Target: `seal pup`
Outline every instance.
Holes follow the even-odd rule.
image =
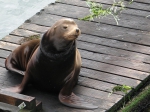
[[[21,93],[29,82],[30,81],[36,86],[45,90],[55,92],[59,92],[59,101],[63,104],[71,107],[87,109],[93,109],[98,108],[98,107],[88,103],[84,101],[84,100],[77,96],[72,92],[74,87],[77,83],[80,70],[81,66],[81,57],[79,52],[77,48],[76,47],[76,40],[78,36],[79,36],[81,32],[74,20],[68,18],[64,18],[56,22],[43,36],[40,41],[38,40],[34,40],[27,42],[16,49],[9,55],[5,62],[6,68],[11,71],[24,75],[24,77],[20,85],[10,88],[6,88],[5,90],[18,93]]]

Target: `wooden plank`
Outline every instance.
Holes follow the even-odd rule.
[[[0,67],[5,67],[5,59],[1,58],[0,59]],[[1,52],[1,51],[0,50],[0,52]]]
[[[132,43],[124,42],[117,40],[104,38],[90,35],[82,34],[78,39],[78,40],[85,41],[96,44],[104,45],[106,46],[113,47],[121,49],[123,49],[136,52],[147,54],[150,54],[150,47],[145,46]],[[43,33],[46,32],[42,30],[44,29],[48,29],[50,27],[40,26],[35,24],[25,23],[22,25],[20,26],[22,27],[18,27],[26,30],[34,31],[35,32]],[[17,43],[17,40],[14,38],[13,37],[11,38],[11,35],[8,36],[10,36],[9,40],[10,38],[9,42],[14,42],[12,41],[15,40],[16,40]],[[143,40],[141,41],[150,41],[150,40],[147,40],[147,38],[142,38]],[[8,40],[7,38],[9,37],[6,37],[6,39],[4,38],[3,40],[7,41]],[[35,30],[34,28],[35,27],[39,30]],[[18,38],[22,38],[20,37],[15,37]],[[13,40],[12,39],[12,38],[14,39]]]
[[[49,27],[47,27],[34,24],[26,23],[24,23],[20,26],[19,27],[20,29],[24,29],[25,28],[30,30],[31,31],[39,33],[44,33],[49,29],[51,28]]]
[[[60,0],[56,1],[56,3],[60,3],[69,4],[80,6],[85,6],[86,4],[85,0],[69,0],[71,1],[63,0]],[[140,7],[141,8],[137,7],[138,9],[142,9],[145,5],[146,3],[147,5],[146,6],[148,7],[148,5],[150,2],[149,0],[141,0],[143,1],[139,0],[134,0],[135,4],[138,4],[138,7],[140,5]],[[107,5],[105,4],[109,5],[107,4],[111,5],[113,2],[113,0],[104,0],[106,1],[100,0],[92,0],[90,1],[95,1],[102,4]],[[132,8],[131,4],[130,7],[126,7],[129,8],[133,9]],[[130,0],[126,0],[124,1],[129,1]],[[144,9],[149,10],[147,8]],[[124,2],[126,3],[128,2]],[[137,2],[139,3],[136,3]]]
[[[45,13],[59,15],[67,17],[75,18],[78,19],[76,18],[81,18],[89,14],[89,9],[87,8],[79,7],[70,5],[62,4],[56,4],[58,5],[53,5],[45,8],[44,12],[41,13]],[[118,26],[124,27],[137,29],[141,30],[150,31],[149,28],[150,30],[150,21],[149,19],[138,16],[137,18],[137,16],[133,16],[126,14],[121,14],[120,16],[119,14],[120,21],[119,19],[119,24]],[[116,21],[115,21],[113,16],[107,16],[109,17],[101,18],[102,19],[97,18],[93,19],[97,22],[101,22],[102,23],[116,25]],[[60,8],[62,9],[60,12]],[[69,12],[68,10],[69,7]]]
[[[19,41],[25,37],[14,36],[12,35],[8,35],[6,36],[0,40],[3,41],[12,43],[19,44]]]
[[[99,90],[110,92],[112,89],[112,88],[116,86],[115,84],[108,83],[101,81],[96,80],[84,77],[79,77],[80,82],[79,80],[78,85],[79,85],[90,88],[94,89]]]
[[[60,111],[58,108],[61,108],[62,110],[61,112],[63,111],[65,112],[69,111],[67,112],[79,112],[77,111],[81,112],[84,110],[80,109],[69,108],[61,104],[58,100],[58,95],[49,93],[48,92],[40,91],[39,91],[33,87],[29,87],[31,88],[28,88],[28,92],[27,90],[25,94],[32,96],[34,96],[39,99],[39,100],[43,102],[43,109],[46,111],[44,112],[54,111],[52,110],[57,111],[59,110]],[[85,95],[77,94],[79,96],[88,102],[89,102],[98,106],[99,106],[98,111],[99,109],[104,110],[106,110],[110,108],[116,101],[116,99],[109,99],[107,100],[99,98],[95,98],[90,96]],[[106,92],[101,93],[101,91],[98,91],[102,94],[104,93],[108,95],[108,93]],[[45,108],[46,108],[48,109],[45,110]],[[67,111],[64,111],[65,109]],[[48,110],[49,107],[49,111]],[[86,112],[86,110],[84,111]],[[89,112],[91,112],[90,110]],[[120,98],[120,95],[119,96]]]
[[[134,60],[139,60],[140,58],[140,61],[146,60],[145,63],[146,62],[150,62],[150,60],[148,60],[147,61],[146,58],[149,59],[147,55],[135,53],[127,51],[122,51],[114,48],[114,51],[113,48],[109,48],[109,47],[106,48],[102,46],[98,45],[96,45],[88,43],[88,44],[84,42],[78,42],[77,44],[79,48],[85,49],[85,48],[92,51],[97,52],[99,53],[92,53],[85,51],[82,50],[82,56],[85,58],[93,59],[97,61],[100,61],[105,62],[111,64],[116,64],[122,66],[129,67],[129,68],[136,69],[144,71],[148,72],[149,70],[149,65],[147,64],[137,63],[133,63],[131,64],[132,66],[128,63],[126,63],[126,66],[125,66],[125,62],[127,62],[127,61],[123,61],[122,59],[119,61],[123,63],[120,63],[118,62],[119,58],[111,56],[104,55],[102,54],[97,54],[100,53],[102,51],[104,51],[106,55],[107,54],[111,53],[111,55],[114,54],[118,54],[117,57],[118,56],[122,55],[122,57],[129,58],[127,59],[129,63],[130,62],[132,62],[129,59],[133,59]],[[14,44],[8,44],[11,46],[7,49],[11,48],[11,50],[14,50],[17,46],[17,45],[14,47],[13,48]],[[106,61],[104,60],[109,59],[111,60]],[[125,53],[123,54],[119,54],[117,53]],[[115,59],[113,62],[112,59]],[[144,70],[141,68],[145,68]],[[134,57],[134,58],[131,57],[135,56]],[[139,67],[137,66],[140,65]],[[5,43],[4,41],[3,43]],[[6,50],[6,47],[5,48]],[[133,65],[134,64],[134,67]]]
[[[102,99],[100,99],[98,100],[98,99],[95,98],[96,101],[103,102],[103,103],[105,102],[105,104],[107,103],[108,105],[101,105],[101,107],[105,108],[104,107],[106,108],[106,106],[109,106],[110,107],[109,105],[112,105],[112,103],[109,103],[115,101],[115,100],[108,100],[108,101],[107,100],[102,100]],[[93,98],[90,98],[90,101],[92,101],[93,102]],[[17,77],[16,77],[16,80],[18,76],[16,75]],[[105,94],[109,94],[107,92]],[[45,102],[44,101],[42,101],[45,104]],[[103,94],[104,92],[100,93]],[[36,93],[39,93],[39,92],[36,92]],[[40,93],[43,96],[43,94]],[[45,97],[47,99],[47,96]],[[6,72],[5,75],[6,75]],[[51,98],[51,97],[48,97]],[[100,107],[100,104],[99,104]],[[48,101],[49,102],[49,100]],[[5,70],[6,71],[6,70]],[[13,74],[12,74],[13,75]],[[45,96],[45,95],[44,95]],[[115,95],[116,96],[116,95]],[[37,96],[36,97],[37,97]],[[52,99],[51,99],[52,100]],[[56,99],[57,100],[57,99]],[[88,99],[89,100],[89,99]],[[99,100],[100,100],[100,101]],[[95,102],[95,101],[94,101]]]
[[[10,53],[11,52],[6,50],[0,49],[0,57],[2,58],[6,58]]]
[[[92,78],[98,80],[109,82],[122,85],[126,84],[127,85],[136,87],[135,86],[140,83],[140,81],[127,78],[119,76],[106,73],[98,71],[90,70],[91,69],[82,68],[80,75],[86,77]],[[5,59],[0,58],[0,66],[5,67],[4,63],[5,61]]]
[[[107,110],[114,105],[115,102],[111,102],[111,101],[99,98],[90,97],[85,95],[77,94],[79,96],[85,100],[85,101],[90,102],[93,104],[98,106],[99,108]],[[102,111],[97,111],[100,112]],[[108,94],[107,92],[106,94]],[[105,110],[105,112],[106,112],[106,111]]]
[[[33,97],[28,96],[15,93],[7,92],[9,91],[4,91],[0,90],[0,101],[6,103],[16,106],[20,105],[23,101],[26,105],[26,107],[24,108],[29,109],[34,109],[36,105],[35,102],[35,98]]]
[[[140,81],[127,78],[123,77],[110,74],[102,72],[92,70],[84,68],[82,68],[81,73],[80,75],[86,77],[93,78],[97,80],[99,79],[100,80],[109,82],[118,84],[123,85],[125,84],[130,86],[134,86],[135,87],[138,83],[139,85]],[[5,67],[4,63],[5,61],[5,59],[0,58],[0,66]]]
[[[15,106],[8,104],[0,102],[0,112],[19,112],[20,109],[16,106]]]
[[[99,53],[115,56],[125,58],[129,60],[136,60],[141,62],[150,63],[150,60],[149,55],[147,55],[139,53],[129,51],[113,48],[100,45],[98,45],[90,43],[78,41],[77,43],[77,47],[83,50],[87,50],[95,53]]]
[[[137,9],[140,10],[150,11],[150,7],[149,4],[145,4],[136,2],[131,3],[133,4],[127,5],[125,6],[128,8],[133,8],[137,10]],[[113,0],[91,0],[94,1],[107,4],[113,4]],[[128,4],[128,2],[124,1],[125,4]],[[86,0],[82,0],[84,1]]]
[[[102,66],[96,69],[100,70],[98,69],[105,66],[107,65],[108,66],[114,66],[112,65],[102,63],[101,65]],[[134,78],[141,79],[141,77],[137,77],[134,73],[135,76],[131,77]],[[129,70],[131,69],[129,69],[121,67],[122,68],[123,68],[125,72],[126,70],[129,71],[131,71]],[[89,45],[88,43],[88,47],[86,45],[85,48],[89,48],[90,48]],[[112,70],[108,70],[107,72],[107,69],[105,69],[106,71],[107,73],[109,71],[110,72]],[[117,72],[118,73],[113,72],[114,74],[121,74]],[[90,61],[91,60],[87,60],[88,62],[87,63],[89,63]],[[98,47],[94,48],[91,48],[92,49],[96,49]],[[147,78],[145,76],[144,74],[144,78]],[[14,49],[12,46],[11,49]],[[111,51],[113,50],[109,50],[107,51]],[[113,68],[113,70],[115,66],[116,67],[115,65]],[[100,47],[99,47],[100,49],[102,48]],[[82,44],[85,45],[87,44]],[[89,66],[84,66],[87,67]],[[133,71],[135,70],[131,70],[132,71]],[[124,75],[126,76],[125,73]],[[104,50],[103,48],[102,50]],[[86,63],[86,61],[84,62]],[[101,63],[100,61],[99,63]],[[95,66],[97,66],[96,64]],[[118,69],[120,69],[119,67]],[[127,74],[129,74],[128,72]],[[81,45],[81,44],[80,43],[80,45]],[[93,46],[93,45],[92,44],[92,46]],[[115,50],[114,49],[114,51],[115,51]],[[132,56],[133,56],[133,55],[132,54]],[[83,58],[83,60],[84,60],[84,59]],[[89,64],[87,64],[87,65],[88,65]],[[116,68],[115,67],[115,69],[116,69]],[[102,68],[102,70],[103,70],[103,69]],[[143,79],[143,78],[142,77],[142,79]],[[103,66],[103,65],[104,65],[104,66]],[[111,73],[112,73],[112,72],[111,72]]]
[[[82,66],[86,68],[89,68],[95,70],[99,70],[105,72],[114,74],[122,76],[136,79],[140,80],[144,80],[149,74],[147,73],[134,70],[121,67],[112,65],[99,62],[94,61],[92,60],[82,59]]]
[[[139,70],[147,72],[149,72],[150,65],[149,64],[145,64],[141,62],[143,61],[139,62],[134,59],[130,60],[125,58],[113,56],[102,54],[95,53],[86,51],[87,50],[80,50],[81,52],[82,57],[85,58],[86,58],[99,61],[112,64],[125,67]],[[6,58],[9,54],[10,52],[9,51],[5,51],[0,49],[1,53],[2,52],[0,56],[1,57]],[[79,42],[79,46],[78,44],[79,48],[87,48],[86,47],[86,46],[84,47],[84,45],[83,46],[81,41],[81,45]],[[16,48],[17,47],[10,46],[10,47],[12,50]],[[100,47],[97,47],[98,50]],[[85,44],[85,46],[86,45],[88,44]],[[13,40],[15,40],[14,38]],[[94,46],[93,44],[92,46]],[[93,49],[95,49],[94,47]],[[90,48],[89,50],[91,50]]]
[[[14,35],[12,34],[23,35],[25,37],[26,37],[29,36],[27,37],[34,35],[38,35],[40,33],[36,33],[31,31],[25,30],[27,31],[23,31],[20,29],[19,29],[12,31],[10,34]]]
[[[129,14],[133,16],[133,15],[136,16],[141,16],[145,18],[145,17],[149,15],[149,11],[137,10],[131,8],[127,8],[127,9],[122,11],[123,14]],[[70,5],[74,5],[80,7],[78,6],[83,7],[89,8],[86,3],[85,1],[78,0],[74,1],[70,0],[71,1],[64,0],[60,0],[62,1],[57,1],[57,3],[61,3]],[[103,6],[103,8],[107,8],[111,6],[111,4],[108,4],[110,5],[101,2]],[[84,13],[86,13],[90,12],[88,11],[86,12]],[[103,2],[105,2],[104,0]],[[83,15],[82,16],[83,18]]]
[[[123,42],[118,40],[103,38],[95,36],[83,34],[77,39],[79,40],[89,42],[95,44],[103,45],[116,48],[122,49],[130,51],[138,52],[139,53],[150,54],[150,47],[137,44],[127,42]]]
[[[100,36],[103,37],[107,38],[116,39],[122,41],[126,41],[136,43],[147,45],[150,45],[150,41],[149,34],[148,32],[142,31],[131,29],[120,27],[122,28],[115,26],[114,26],[98,23],[89,22],[85,21],[81,21],[74,19],[78,25],[82,32],[83,33],[93,35],[100,37]],[[47,26],[51,26],[58,20],[62,18],[61,16],[52,15],[48,15],[44,13],[43,13],[39,16],[40,15],[36,15],[31,18],[31,23],[35,23],[35,24]],[[43,18],[45,18],[45,19],[43,22]],[[90,26],[90,30],[89,28]],[[52,22],[49,22],[50,21]],[[145,41],[146,40],[148,41]]]
[[[105,46],[95,44],[89,43],[78,41],[78,43],[77,43],[79,48],[89,50],[93,52],[102,53],[111,55],[119,57],[123,57],[128,59],[137,60],[143,62],[150,63],[150,60],[149,55],[142,54],[128,51],[123,50],[114,48],[112,48]],[[13,35],[23,36],[25,35],[21,34],[13,33]],[[21,32],[26,32],[26,30],[20,29],[18,29],[23,31]],[[31,34],[26,34],[27,37]],[[148,46],[147,48],[149,48]],[[139,50],[141,50],[140,48]]]
[[[110,97],[108,97],[108,93],[106,92],[101,91],[89,88],[88,88],[81,86],[77,85],[74,90],[75,93],[82,95],[90,96],[94,98],[102,99],[107,100],[114,100],[112,101],[117,102],[123,97],[120,95],[112,94],[112,96]]]
[[[0,41],[0,47],[1,49],[5,49],[10,51],[15,50],[13,49],[19,46],[20,45],[14,44],[7,42]]]
[[[106,91],[106,90],[111,90],[111,88],[113,88],[115,86],[114,84],[109,84],[110,83],[102,82],[102,81],[95,81],[93,80],[93,81],[95,84],[91,84],[89,83],[90,85],[92,85],[92,87],[95,87],[96,89],[100,89]],[[83,80],[87,82],[88,80],[92,80],[93,79],[81,78]],[[81,85],[84,85],[84,86],[87,85],[86,83],[80,82]],[[97,85],[101,85],[100,88],[96,88],[97,87]],[[140,81],[136,81],[137,83],[134,84],[138,84]],[[81,76],[85,76],[85,74]],[[4,62],[4,59],[3,59],[3,62]],[[4,63],[3,63],[3,66],[4,66]],[[92,82],[92,81],[89,81],[89,82]],[[134,85],[134,86],[137,86],[137,85]],[[104,85],[103,87],[102,85]],[[98,82],[96,83],[96,82]],[[97,84],[97,83],[99,83]],[[89,76],[88,76],[89,77]],[[117,83],[118,84],[118,83]],[[132,86],[133,86],[133,85]]]
[[[148,0],[141,0],[143,1],[139,0],[133,0],[140,3],[145,3],[150,4],[150,1]]]
[[[36,101],[36,110],[37,112],[41,110],[42,110],[42,102],[37,100]]]
[[[97,80],[105,81],[108,82],[119,85],[127,85],[132,87],[136,87],[141,81],[134,79],[129,78],[120,76],[113,74],[108,73],[99,71],[98,70],[94,70],[82,67],[80,72],[80,76],[84,77],[82,76]]]
[[[128,68],[137,70],[149,73],[150,69],[150,65],[148,64],[144,64],[146,63],[139,62],[135,60],[131,60],[120,57],[119,57],[108,55],[96,53],[85,51],[87,50],[80,50],[80,51],[82,58],[90,59],[96,61],[105,62],[103,63],[111,64],[119,66]]]

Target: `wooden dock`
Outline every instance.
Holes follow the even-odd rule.
[[[15,85],[20,83],[22,79],[22,76],[10,72],[5,69],[4,61],[6,57],[10,54],[12,50],[19,46],[19,42],[22,38],[37,34],[42,34],[48,30],[56,21],[64,17],[73,18],[78,25],[82,32],[82,35],[78,38],[77,45],[81,53],[82,59],[82,67],[79,78],[79,84],[75,87],[74,92],[83,98],[87,101],[99,106],[99,108],[94,110],[90,110],[76,109],[70,108],[63,105],[58,101],[58,95],[52,94],[37,90],[35,87],[29,86],[23,94],[33,96],[38,100],[42,101],[43,107],[44,112],[100,112],[111,111],[119,101],[123,101],[123,93],[117,92],[108,97],[109,93],[115,85],[127,85],[135,88],[139,88],[147,79],[150,79],[149,75],[150,71],[150,17],[146,18],[146,16],[150,15],[150,0],[136,0],[123,11],[120,17],[119,25],[116,25],[115,19],[109,17],[109,18],[96,19],[90,22],[78,20],[78,18],[81,18],[89,14],[89,9],[87,6],[85,1],[79,0],[60,0],[54,4],[50,4],[43,9],[39,12],[29,19],[24,22],[21,26],[13,31],[8,35],[1,40],[0,41],[0,88],[4,88]],[[105,6],[110,6],[113,0],[95,0],[96,2],[100,2]]]

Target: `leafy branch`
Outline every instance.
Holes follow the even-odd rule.
[[[115,20],[118,26],[119,17],[117,16],[125,9],[125,5],[124,0],[119,1],[117,2],[114,0],[114,2],[111,6],[107,8],[103,8],[103,5],[101,3],[97,3],[90,1],[86,1],[87,4],[90,9],[89,12],[90,10],[90,15],[88,15],[82,18],[78,18],[81,20],[87,21],[94,20],[94,18],[99,18],[97,17],[101,18],[99,17],[105,17],[109,15],[112,15]],[[132,0],[127,4],[131,4],[133,1],[134,0]]]

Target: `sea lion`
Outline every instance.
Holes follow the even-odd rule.
[[[72,92],[74,87],[77,83],[80,70],[81,66],[81,57],[79,52],[77,48],[76,47],[76,40],[78,36],[79,36],[81,32],[74,20],[67,18],[65,18],[58,21],[45,33],[41,39],[42,40],[33,40],[21,45],[11,53],[8,57],[5,62],[6,68],[11,71],[24,75],[24,77],[20,85],[10,88],[6,88],[5,90],[18,93],[21,93],[29,82],[30,81],[35,85],[45,90],[50,91],[54,91],[59,92],[59,101],[63,104],[71,107],[89,109],[94,109],[98,107],[86,102]]]

